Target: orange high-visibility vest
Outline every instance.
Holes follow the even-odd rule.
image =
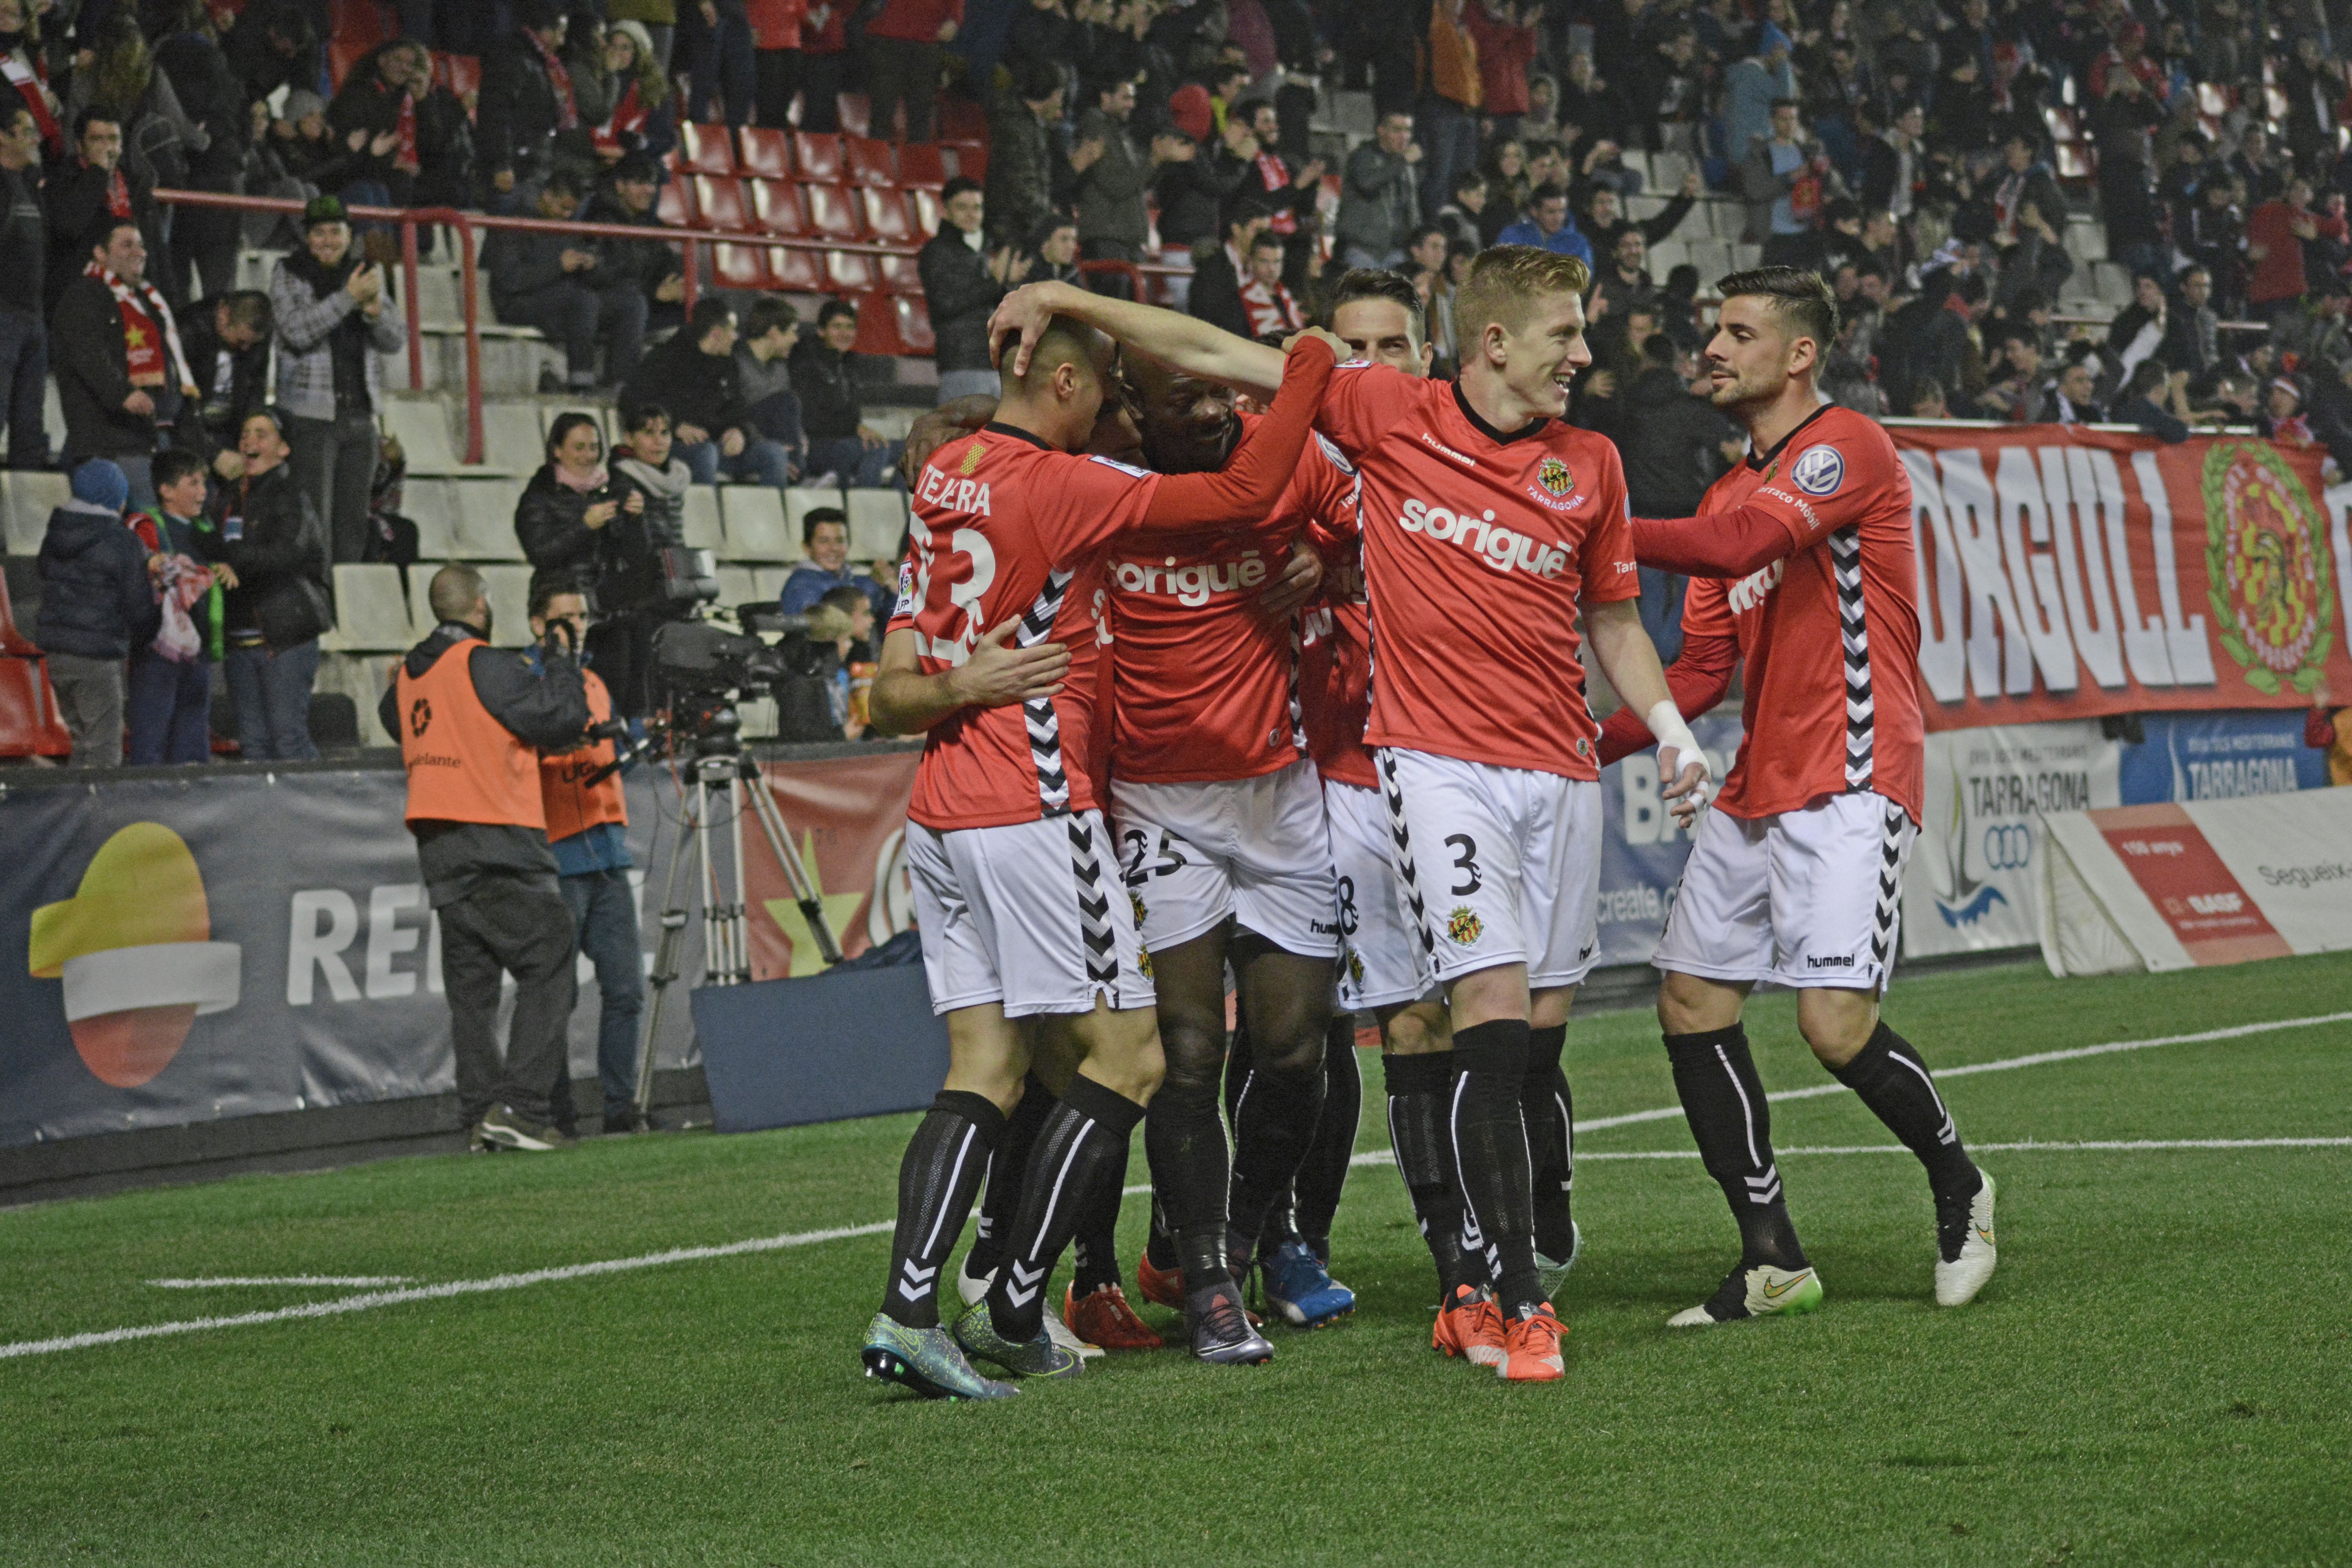
[[[617,751],[612,740],[603,740],[571,752],[540,758],[540,784],[546,828],[551,842],[564,840],[602,823],[625,824],[627,820],[621,775],[616,771],[591,786],[583,781],[614,761]],[[612,704],[608,689],[593,671],[583,671],[593,724],[602,724],[611,718]]]
[[[503,726],[484,707],[470,680],[471,652],[488,645],[478,637],[467,637],[450,647],[422,677],[411,677],[404,661],[395,680],[401,745],[408,779],[406,819],[452,821],[544,828],[536,753]]]

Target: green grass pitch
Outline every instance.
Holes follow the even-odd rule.
[[[1588,1131],[1576,1191],[1586,1255],[1565,1294],[1570,1380],[1517,1388],[1429,1351],[1431,1273],[1391,1167],[1359,1166],[1338,1219],[1335,1268],[1361,1296],[1355,1318],[1314,1335],[1279,1331],[1270,1366],[1211,1372],[1173,1352],[1115,1359],[1001,1406],[926,1405],[858,1376],[857,1338],[879,1295],[888,1239],[877,1234],[302,1320],[0,1359],[0,1563],[210,1564],[1175,1563],[2343,1563],[2352,1560],[2352,1146],[1984,1152],[2001,1186],[2002,1268],[1976,1305],[1947,1313],[1931,1305],[1932,1212],[1918,1166],[1905,1153],[1783,1154],[1790,1206],[1829,1290],[1818,1315],[1675,1335],[1664,1317],[1705,1297],[1732,1258],[1732,1226],[1696,1161],[1594,1158],[1689,1146],[1679,1119]],[[0,1212],[0,1343],[330,1300],[351,1288],[154,1289],[158,1277],[401,1276],[429,1284],[887,1220],[908,1117],[774,1133],[613,1140],[560,1156],[419,1159]],[[2352,1137],[2352,1023],[2339,1022],[1946,1079],[1946,1094],[1969,1142]],[[2163,976],[2053,982],[2030,965],[1899,982],[1887,1013],[1938,1068],[2352,1009],[2352,956]],[[1579,1117],[1593,1121],[1675,1104],[1652,1019],[1629,1011],[1574,1022],[1569,1060]],[[1848,1094],[1776,1105],[1784,1151],[1892,1142]],[[1762,998],[1750,1012],[1761,1073],[1773,1090],[1828,1083],[1796,1037],[1789,998]],[[1388,1142],[1372,1056],[1360,1151]],[[1130,1272],[1146,1205],[1130,1197],[1122,1235]]]

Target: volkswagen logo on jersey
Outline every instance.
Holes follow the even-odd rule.
[[[1799,489],[1811,496],[1826,497],[1838,491],[1844,476],[1844,466],[1842,455],[1835,447],[1823,445],[1810,447],[1798,457],[1790,470],[1790,478]]]

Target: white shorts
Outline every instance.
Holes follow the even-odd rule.
[[[1244,780],[1159,784],[1112,780],[1119,859],[1146,951],[1160,952],[1199,936],[1228,918],[1287,952],[1311,957],[1338,956],[1339,936],[1331,859],[1318,775],[1303,759],[1270,773]]]
[[[1345,951],[1337,987],[1338,1006],[1346,1012],[1377,1009],[1416,1001],[1433,987],[1423,962],[1422,942],[1402,899],[1391,858],[1391,837],[1387,811],[1379,790],[1326,778],[1323,789],[1336,879],[1340,927]]]
[[[1118,889],[1109,836],[1098,810],[1017,824],[940,831],[909,821],[905,839],[914,909],[935,1014],[1000,1001],[1006,1017],[1091,1012],[1098,995],[1118,1010],[1152,1006],[1154,988],[1143,971],[1131,909]]]
[[[1431,970],[1440,982],[1505,963],[1526,963],[1531,989],[1579,984],[1592,968],[1598,951],[1598,901],[1602,812],[1599,784],[1534,770],[1497,766],[1404,749],[1382,748],[1375,752],[1393,835],[1392,858],[1410,916],[1417,922]]]
[[[1656,968],[1733,983],[1766,981],[1788,986],[1882,991],[1892,971],[1899,929],[1899,879],[1917,830],[1902,807],[1879,795],[1864,792],[1825,797],[1801,810],[1749,820],[1709,808],[1699,824],[1654,963]]]

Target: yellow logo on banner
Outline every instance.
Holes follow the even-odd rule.
[[[2272,446],[2242,441],[2217,443],[2208,453],[2201,476],[2209,533],[2207,554],[2209,597],[2222,646],[2242,668],[2248,684],[2269,696],[2286,686],[2307,695],[2318,685],[2332,639],[2335,597],[2328,558],[2321,542],[2323,521],[2303,481]]]

